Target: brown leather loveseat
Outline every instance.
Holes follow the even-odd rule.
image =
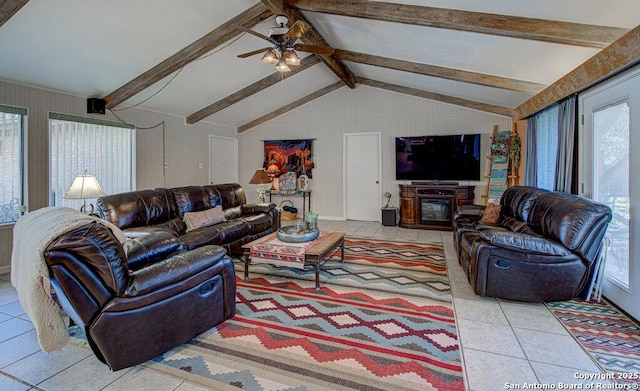
[[[574,195],[523,186],[515,186],[507,189],[501,197],[498,223],[484,223],[481,218],[484,207],[476,205],[465,205],[460,207],[454,217],[454,242],[460,263],[474,291],[478,295],[525,301],[557,301],[586,296],[590,290],[595,267],[603,246],[603,238],[612,216],[611,209],[605,205]]]
[[[129,192],[102,197],[97,200],[97,209],[100,217],[116,225],[128,236],[132,237],[160,230],[169,232],[176,236],[186,249],[193,249],[206,245],[219,245],[225,248],[228,254],[241,254],[241,246],[260,237],[276,231],[280,224],[280,215],[275,204],[267,203],[247,204],[245,192],[239,184],[219,184],[217,185],[192,186],[173,188],[162,188]],[[187,225],[189,221],[199,222],[194,226]]]

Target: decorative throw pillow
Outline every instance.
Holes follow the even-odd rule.
[[[500,218],[501,206],[493,203],[488,203],[483,212],[481,219],[482,222],[488,224],[497,224]]]
[[[189,232],[195,229],[203,227],[208,226],[214,225],[227,220],[224,212],[221,205],[215,206],[217,207],[196,212],[188,212],[184,214],[183,219],[187,227],[186,232]]]

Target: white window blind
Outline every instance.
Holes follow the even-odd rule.
[[[27,113],[26,109],[0,105],[0,224],[14,223],[20,215],[23,202],[24,167],[23,160],[23,133],[24,119]]]
[[[65,206],[78,209],[83,205],[83,200],[67,199],[63,198],[72,183],[75,176],[83,174],[86,170],[87,174],[95,175],[102,189],[107,195],[130,191],[134,190],[135,176],[135,128],[121,123],[53,113],[49,113],[50,146],[50,178],[51,194],[50,205]],[[94,199],[86,202],[93,203]]]

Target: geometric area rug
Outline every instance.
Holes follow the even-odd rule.
[[[558,302],[546,303],[547,306],[556,317],[573,336],[595,360],[607,375],[607,378],[619,384],[620,389],[636,389],[640,383],[640,327],[637,322],[625,315],[603,299],[600,303],[577,300]]]
[[[249,280],[242,279],[244,265],[237,259],[237,309],[235,317],[143,365],[201,385],[208,389],[286,390],[464,390],[463,374],[449,282],[442,244],[396,242],[367,239],[346,238],[345,243],[345,263],[335,256],[322,267],[320,278],[321,290],[314,290],[315,271],[281,267],[265,264],[251,264]]]

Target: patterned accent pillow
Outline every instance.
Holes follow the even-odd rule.
[[[493,224],[497,224],[500,218],[501,206],[493,203],[488,203],[483,212],[481,219],[482,223]]]
[[[195,229],[203,227],[217,224],[223,222],[227,220],[224,212],[221,205],[215,206],[217,207],[196,212],[188,212],[184,214],[183,219],[187,227],[186,232],[189,232]]]

